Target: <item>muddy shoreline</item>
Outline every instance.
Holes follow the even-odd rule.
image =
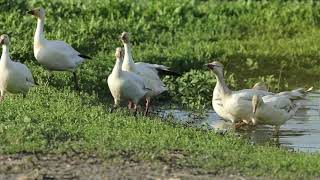
[[[44,179],[48,180],[73,179],[87,180],[92,179],[173,179],[171,180],[180,179],[259,179],[254,177],[244,177],[240,175],[228,174],[217,174],[214,172],[205,171],[194,168],[190,168],[176,167],[172,164],[168,164],[160,162],[156,163],[136,162],[129,159],[117,160],[115,161],[102,159],[93,154],[89,155],[83,154],[71,155],[64,154],[60,155],[50,154],[16,154],[12,155],[0,155],[0,179],[16,180],[36,180]]]

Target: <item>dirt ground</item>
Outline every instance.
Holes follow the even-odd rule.
[[[173,180],[184,179],[230,179],[234,180],[251,179],[258,179],[256,178],[250,178],[237,175],[217,175],[213,173],[206,172],[204,173],[198,170],[190,168],[180,168],[170,167],[164,163],[153,163],[155,164],[148,163],[136,162],[129,160],[118,161],[112,162],[101,159],[94,155],[88,155],[80,154],[69,156],[71,155],[52,155],[48,154],[44,155],[30,154],[17,154],[13,155],[0,155],[0,179],[29,180],[61,180],[78,179],[82,180],[119,179],[169,179]]]

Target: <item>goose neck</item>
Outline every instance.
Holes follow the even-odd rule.
[[[224,76],[221,74],[216,74],[216,78],[217,80],[215,89],[218,89],[221,94],[224,95],[230,95],[231,93],[231,91],[227,86],[225,82]]]
[[[8,62],[10,58],[9,53],[9,45],[2,45],[2,53],[0,62]]]
[[[134,71],[134,67],[135,65],[133,60],[131,51],[131,47],[130,43],[124,43],[124,51],[125,49],[124,61],[123,63],[130,68],[130,70]]]
[[[122,70],[122,66],[123,60],[119,58],[117,58],[115,65],[113,69],[112,74],[119,75],[121,74]]]
[[[44,25],[45,21],[44,18],[38,18],[37,21],[37,26],[34,38],[35,43],[39,43],[39,42],[41,43],[44,39]]]

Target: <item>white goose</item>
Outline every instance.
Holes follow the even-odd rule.
[[[37,8],[27,12],[37,18],[37,26],[34,37],[34,55],[37,61],[45,68],[49,70],[49,82],[51,79],[51,71],[69,71],[73,73],[73,77],[76,89],[78,87],[76,71],[77,66],[79,65],[87,59],[91,59],[90,57],[85,55],[81,54],[73,48],[68,44],[63,41],[53,40],[47,40],[44,35],[45,11],[43,8]]]
[[[252,96],[252,106],[253,116],[252,121],[253,125],[262,124],[267,125],[271,125],[275,126],[275,135],[279,135],[280,126],[282,125],[288,120],[293,117],[293,116],[299,108],[300,106],[298,103],[294,102],[294,99],[290,99],[287,95],[283,95],[279,94],[266,96],[262,97],[257,95]]]
[[[280,95],[287,96],[288,98],[297,100],[300,99],[304,99],[307,93],[313,90],[313,87],[308,88],[310,89],[305,90],[304,88],[300,88],[289,91],[284,91],[277,94],[273,93],[273,95],[280,96]],[[263,82],[257,82],[252,88],[252,89],[268,91],[268,89],[265,83]]]
[[[233,123],[240,123],[244,122],[248,124],[252,121],[252,105],[251,100],[254,95],[259,95],[263,96],[272,94],[272,93],[260,90],[250,89],[245,89],[238,91],[231,91],[227,86],[224,79],[223,70],[223,65],[219,62],[216,61],[205,65],[209,68],[212,69],[215,74],[217,81],[213,93],[212,105],[217,114],[224,119],[231,121]]]
[[[0,43],[2,46],[2,53],[0,63],[0,88],[1,94],[0,101],[2,101],[6,92],[17,94],[15,93],[22,93],[24,98],[31,87],[35,86],[35,83],[31,73],[27,66],[21,63],[17,62],[13,62],[10,57],[9,48],[10,43],[8,35],[4,34],[0,36]]]
[[[122,48],[117,48],[115,54],[116,58],[116,62],[111,74],[109,75],[108,80],[108,85],[112,95],[114,99],[114,105],[112,110],[117,107],[118,107],[121,101],[124,100],[128,100],[134,103],[134,109],[135,113],[137,110],[137,106],[140,100],[144,98],[149,91],[151,91],[151,89],[147,87],[145,83],[143,78],[139,75],[135,73],[129,72],[122,70],[123,58],[123,52]]]
[[[171,75],[180,76],[180,74],[172,71],[167,67],[163,65],[145,63],[141,62],[135,63],[134,62],[131,51],[131,47],[129,38],[129,34],[127,32],[123,32],[120,37],[123,43],[125,51],[124,60],[122,67],[123,70],[136,73],[142,76],[145,80],[145,81],[152,90],[153,91],[149,91],[146,97],[146,106],[145,115],[147,115],[149,109],[151,97],[156,96],[162,93],[163,92],[168,90],[164,83],[162,81],[159,76],[159,74]]]

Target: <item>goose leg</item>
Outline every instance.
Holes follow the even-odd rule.
[[[280,145],[279,137],[280,133],[280,126],[275,126],[275,137],[276,135],[275,139],[276,137],[276,142],[275,142],[277,147],[281,146]]]
[[[280,132],[280,126],[275,126],[275,135],[278,139],[279,138]]]
[[[134,109],[133,107],[134,111],[132,112],[134,112],[134,116],[138,115],[137,114],[138,109],[137,104],[134,103]]]
[[[78,81],[77,75],[75,70],[73,73],[74,89],[75,88],[77,90],[79,90]]]
[[[4,91],[1,91],[0,94],[1,94],[0,97],[0,101],[1,103],[4,99]]]
[[[49,72],[47,82],[50,83],[52,82],[53,76],[53,74],[50,70]]]
[[[146,117],[149,111],[150,103],[151,99],[149,98],[150,97],[146,98],[146,104],[144,116],[145,115]]]
[[[134,103],[130,100],[129,99],[128,105],[128,109],[131,110],[132,109],[132,105]]]

